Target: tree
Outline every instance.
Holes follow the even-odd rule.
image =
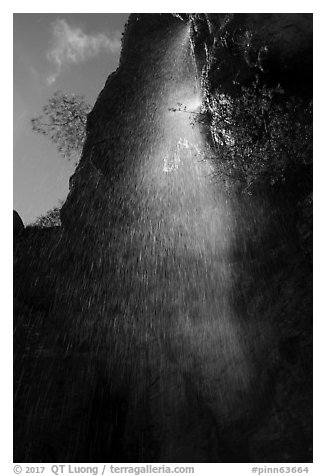
[[[38,217],[31,226],[35,227],[44,228],[56,227],[61,226],[60,212],[63,202],[60,202],[58,206],[56,206],[51,209],[44,215]]]
[[[46,136],[57,146],[59,153],[69,160],[73,159],[77,162],[78,158],[83,146],[86,135],[86,126],[87,116],[92,107],[86,101],[84,96],[74,94],[70,95],[57,91],[49,100],[47,104],[43,107],[43,114],[31,120],[32,124],[32,130]]]

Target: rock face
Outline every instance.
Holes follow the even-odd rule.
[[[240,87],[251,83],[257,75],[267,84],[275,86],[280,82],[285,88],[303,95],[312,96],[312,65],[313,29],[312,14],[246,14],[197,14],[193,16],[194,24],[194,36],[198,51],[202,50],[200,55],[202,66],[208,67],[211,92],[217,88],[220,92],[236,93]]]
[[[242,246],[239,254],[237,216],[242,215],[250,234],[254,223],[266,223],[266,208],[247,203],[237,210],[214,177],[214,166],[208,158],[210,150],[208,142],[191,119],[201,101],[199,68],[200,49],[220,32],[228,16],[197,16],[192,25],[186,17],[166,14],[132,14],[126,27],[119,68],[108,79],[88,119],[87,138],[80,163],[71,181],[70,193],[61,213],[63,229],[52,251],[57,256],[52,286],[55,298],[37,339],[28,368],[34,377],[33,383],[20,383],[28,394],[27,400],[19,403],[18,417],[24,422],[17,429],[20,440],[16,450],[16,461],[89,462],[95,461],[168,462],[306,461],[309,457],[309,416],[302,417],[302,409],[309,401],[299,402],[294,397],[306,375],[305,371],[295,373],[297,379],[291,388],[285,385],[292,370],[282,364],[286,359],[299,369],[298,352],[304,354],[304,342],[279,328],[279,320],[309,313],[299,301],[289,307],[287,298],[278,302],[281,293],[291,296],[293,282],[287,271],[281,275],[288,278],[285,289],[275,291],[284,255],[280,252],[275,256],[267,243],[253,251],[250,260]],[[300,441],[293,446],[299,415],[303,421]],[[198,41],[195,22],[205,25],[202,39]],[[252,19],[259,37],[258,20]],[[198,51],[197,64],[192,53]]]

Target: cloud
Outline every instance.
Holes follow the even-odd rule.
[[[55,65],[55,72],[47,78],[48,85],[54,84],[59,74],[64,70],[67,65],[80,63],[97,56],[102,52],[107,52],[116,53],[120,51],[120,40],[116,34],[112,37],[107,36],[105,33],[87,34],[80,28],[69,25],[65,19],[57,19],[52,25],[52,45],[47,54],[47,59]]]

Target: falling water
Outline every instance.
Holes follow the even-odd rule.
[[[73,179],[72,190],[63,211],[65,234],[63,239],[67,269],[60,277],[58,287],[60,295],[54,313],[62,328],[62,336],[69,361],[64,364],[65,383],[60,401],[52,402],[58,390],[55,383],[49,385],[47,396],[34,414],[42,414],[44,427],[53,425],[52,438],[70,428],[64,444],[57,451],[56,458],[61,461],[101,459],[105,460],[178,462],[193,461],[203,462],[235,460],[229,447],[243,438],[240,430],[257,410],[252,395],[254,389],[259,398],[258,377],[252,361],[262,349],[253,351],[248,339],[257,339],[259,329],[249,329],[233,307],[230,293],[232,274],[230,259],[234,225],[228,201],[221,187],[214,178],[214,169],[208,158],[206,140],[193,119],[202,101],[191,44],[189,24],[172,18],[170,24],[152,32],[145,32],[142,45],[129,46],[122,54],[120,69],[108,81],[89,118],[87,141],[81,163]],[[46,423],[45,413],[51,405],[56,409],[56,422]]]
[[[189,26],[182,26],[164,52],[159,52],[160,62],[156,65],[159,82],[155,86],[157,113],[150,122],[142,107],[140,120],[145,123],[145,134],[136,137],[142,144],[142,154],[136,172],[136,192],[139,199],[139,216],[125,232],[133,235],[130,244],[125,244],[126,249],[136,244],[137,262],[123,264],[120,269],[131,277],[131,288],[125,316],[128,321],[136,317],[137,321],[133,328],[135,339],[131,356],[133,372],[139,366],[133,389],[133,405],[130,414],[131,426],[138,426],[134,421],[138,416],[137,408],[145,397],[149,400],[149,411],[162,435],[158,457],[160,461],[207,460],[207,455],[201,446],[208,437],[212,446],[216,445],[216,436],[208,436],[207,419],[213,415],[219,419],[233,419],[237,406],[250,387],[250,375],[248,363],[244,356],[238,327],[228,299],[229,274],[228,267],[228,249],[230,238],[231,219],[226,200],[212,179],[213,167],[205,158],[206,144],[198,128],[192,124],[191,115],[200,104],[200,94],[196,77],[196,70],[190,46]],[[145,97],[151,107],[146,86]],[[181,111],[172,111],[179,106]],[[125,287],[125,278],[120,277]],[[135,358],[135,348],[139,349]]]

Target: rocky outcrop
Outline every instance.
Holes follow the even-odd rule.
[[[209,87],[211,92],[217,89],[221,92],[236,94],[243,86],[247,86],[252,83],[256,76],[269,85],[275,86],[280,83],[285,88],[302,95],[312,96],[312,58],[313,34],[312,14],[242,14],[196,14],[192,16],[194,27],[194,40],[201,63],[201,68],[206,68],[209,80]]]

